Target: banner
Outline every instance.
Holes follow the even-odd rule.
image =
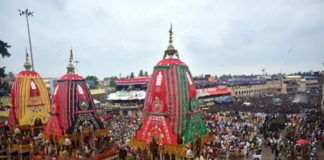
[[[226,87],[220,86],[222,87],[205,88],[197,89],[197,93],[198,97],[202,97],[207,96],[216,95],[229,94],[231,93]]]
[[[150,77],[144,77],[140,78],[136,78],[128,79],[123,79],[115,80],[115,84],[118,85],[127,85],[142,84],[146,84],[150,81]]]

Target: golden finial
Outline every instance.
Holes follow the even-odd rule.
[[[28,57],[29,56],[27,51],[27,47],[25,51],[26,51],[26,62],[24,64],[24,68],[27,70],[25,71],[30,71],[31,65],[29,62]]]
[[[173,36],[172,38],[173,33],[172,28],[173,30],[172,22],[171,25],[169,32],[169,43],[170,43],[166,50],[165,51],[163,58],[163,59],[167,58],[167,56],[171,57],[172,58],[174,54],[179,60],[179,56],[177,51],[172,44],[173,42],[173,38],[172,40]]]
[[[172,22],[171,25],[169,32],[169,43],[171,44],[173,42],[172,37],[173,33],[172,28]]]
[[[27,51],[27,47],[25,50],[26,54],[26,62],[28,62],[28,58],[29,56]]]
[[[71,47],[70,54],[70,58],[69,62],[72,63],[73,59],[73,54],[72,49]]]
[[[73,59],[73,56],[72,47],[70,51],[70,55],[69,62],[70,62],[67,67],[67,74],[75,74],[74,69],[75,69],[72,63]]]

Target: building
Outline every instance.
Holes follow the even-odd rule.
[[[216,103],[220,103],[218,104],[227,103],[231,103],[234,101],[231,95],[231,91],[226,88],[228,87],[224,86],[220,86],[216,87],[212,87],[200,88],[196,90],[197,92],[197,96],[199,99],[199,103],[201,107],[215,106],[213,105]]]
[[[107,94],[105,89],[91,89],[90,92],[94,100],[96,100],[100,102],[100,103],[104,103],[105,102],[107,98]]]
[[[282,92],[282,82],[283,81],[279,80],[270,79],[266,81],[266,89],[267,87],[266,94],[270,95],[279,94],[283,93]]]
[[[259,79],[247,78],[243,78],[241,79],[231,79],[227,81],[227,85],[229,90],[230,90],[233,97],[243,97],[259,95],[265,95],[267,92],[267,83],[266,79]]]
[[[267,92],[267,86],[264,84],[260,84],[262,85],[252,85],[236,86],[232,86],[227,88],[230,90],[233,97],[243,97],[259,95],[265,95]]]
[[[116,86],[116,92],[109,93],[107,100],[106,111],[109,112],[116,112],[122,115],[127,115],[131,116],[140,115],[142,114],[142,109],[144,102],[145,99],[147,86],[150,80],[150,77],[135,77],[137,78],[123,79],[118,79],[114,82]]]
[[[319,85],[317,77],[309,77],[301,78],[303,77],[296,75],[298,76],[286,76],[285,79],[269,79],[260,81],[256,80],[233,81],[231,81],[227,84],[229,89],[231,92],[233,97],[243,97],[259,95],[267,95],[288,94],[302,92],[304,92],[311,89],[311,88],[318,87]]]

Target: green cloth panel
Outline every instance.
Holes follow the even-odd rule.
[[[155,65],[154,70],[159,69],[170,69],[170,66],[156,66]]]
[[[183,69],[184,82],[185,96],[185,106],[184,111],[185,109],[185,113],[184,117],[185,115],[184,124],[184,129],[183,133],[185,132],[186,128],[186,124],[188,121],[188,115],[189,117],[188,112],[189,105],[188,103],[189,99],[188,88],[188,84],[187,86],[188,82],[187,80],[186,71],[188,69]]]
[[[167,113],[169,113],[169,96],[168,92],[169,86],[168,88],[167,74],[167,70],[164,70],[164,74],[165,86],[166,96],[166,100],[167,106],[166,104],[167,108]]]
[[[185,143],[192,142],[194,142],[196,133],[199,137],[200,139],[203,135],[207,134],[207,131],[204,123],[202,119],[201,120],[202,113],[197,113],[191,116],[189,122],[187,124],[188,127],[185,134]],[[193,122],[194,121],[196,122]]]
[[[154,69],[170,69],[170,66],[155,66]],[[182,69],[189,69],[188,66],[180,65],[174,63],[174,64],[171,65],[176,66],[177,66],[181,68]]]
[[[180,88],[181,86],[181,91],[182,97],[181,102],[182,100],[182,108],[181,106],[182,114],[181,116],[182,118],[180,132],[181,138],[183,135],[184,126],[185,112],[185,98],[184,83],[183,69],[181,67],[180,69],[181,84]]]
[[[178,82],[178,77],[176,76],[177,74],[177,70],[178,66],[177,65],[173,65],[174,69],[173,70],[173,75],[175,86],[174,85],[175,90],[176,104],[175,108],[176,112],[175,115],[174,119],[175,118],[174,122],[175,122],[174,130],[174,134],[177,135],[178,131],[179,114],[179,110],[178,109],[180,104],[179,103],[179,99],[180,95],[179,97],[178,84],[177,86]]]
[[[168,113],[156,113],[150,112],[146,112],[147,115],[151,115],[162,116],[168,116]]]
[[[181,117],[182,113],[182,109],[183,105],[182,98],[183,97],[181,87],[181,80],[180,71],[180,67],[177,67],[177,75],[176,73],[178,81],[179,97],[179,103],[180,101],[179,106],[181,106],[177,108],[179,108],[178,117],[179,115],[178,123],[178,127],[177,134],[178,138],[181,138],[181,129],[182,125],[181,127],[182,115]]]
[[[171,73],[172,68],[168,70],[169,72],[169,78],[170,88],[171,106],[171,116],[169,117],[170,123],[170,127],[172,131],[173,124],[174,114],[174,100],[173,96],[174,98],[173,92],[172,77],[171,79],[172,75],[172,71]]]

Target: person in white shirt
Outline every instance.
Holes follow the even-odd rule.
[[[260,138],[258,138],[258,148],[262,148],[262,139]]]
[[[248,149],[247,145],[244,145],[244,157],[247,157],[248,155]]]
[[[262,155],[257,155],[255,152],[253,155],[253,160],[262,160]]]

